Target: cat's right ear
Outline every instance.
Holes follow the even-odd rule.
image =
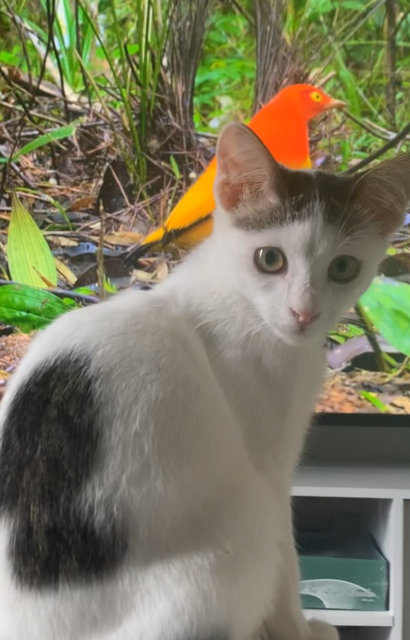
[[[245,125],[238,123],[231,123],[224,128],[219,137],[216,154],[217,170],[214,186],[214,195],[218,207],[238,217],[250,213],[247,205],[251,205],[255,213],[265,207],[273,208],[279,205],[284,190],[279,165],[259,138]]]

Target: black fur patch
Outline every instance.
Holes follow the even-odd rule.
[[[120,532],[120,525],[114,518],[100,531],[91,518],[86,518],[75,505],[84,484],[91,475],[98,451],[99,441],[98,409],[88,360],[67,355],[57,360],[49,362],[34,370],[13,398],[5,421],[0,451],[0,512],[12,517],[13,525],[9,545],[10,558],[17,579],[24,586],[38,588],[100,576],[115,568],[125,553],[127,545],[125,534]]]

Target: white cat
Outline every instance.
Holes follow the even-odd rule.
[[[0,640],[299,640],[334,640],[338,632],[327,624],[305,621],[299,604],[297,563],[292,534],[290,499],[292,476],[324,371],[323,336],[369,285],[393,231],[401,224],[410,189],[410,155],[400,156],[356,177],[339,177],[317,172],[292,172],[277,164],[257,137],[246,126],[230,124],[219,137],[215,194],[218,207],[215,232],[163,283],[150,292],[127,292],[93,308],[82,309],[63,316],[36,338],[9,386],[1,408],[0,491]]]

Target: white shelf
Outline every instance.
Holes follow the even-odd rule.
[[[306,466],[297,471],[293,485],[293,496],[299,496],[365,498],[379,498],[379,499],[396,497],[404,499],[410,499],[410,467],[404,467],[316,467]]]
[[[410,640],[410,420],[407,427],[403,424],[399,427],[369,425],[351,428],[347,424],[334,427],[319,425],[313,428],[306,447],[305,464],[301,466],[295,475],[293,486],[295,526],[308,529],[324,529],[343,532],[347,535],[352,531],[370,531],[377,545],[389,563],[389,584],[388,611],[367,612],[329,610],[308,610],[304,613],[309,618],[316,617],[344,629],[340,637],[346,640]]]
[[[297,526],[315,529],[318,525],[331,530],[339,530],[344,532],[369,530],[389,564],[389,610],[378,612],[315,609],[305,611],[306,617],[319,619],[346,630],[346,638],[357,640],[410,640],[408,607],[404,588],[409,589],[410,581],[410,552],[407,546],[410,539],[410,466],[389,466],[385,464],[378,466],[305,466],[300,468],[295,475],[293,487],[295,522]],[[408,514],[405,524],[404,513]]]
[[[333,625],[343,627],[392,627],[394,620],[392,612],[388,611],[362,611],[340,610],[305,609],[304,614],[307,619],[315,618]]]

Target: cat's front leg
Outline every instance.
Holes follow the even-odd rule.
[[[313,620],[309,622],[309,633],[308,640],[339,640],[339,635],[337,629],[327,623],[317,620]]]
[[[293,540],[293,534],[290,529],[287,541],[283,543],[283,563],[280,577],[278,583],[278,597],[272,613],[265,622],[263,629],[257,640],[339,640],[339,635],[336,628],[326,623],[316,620],[307,621],[303,614],[300,603],[299,584],[300,580],[297,556]]]

